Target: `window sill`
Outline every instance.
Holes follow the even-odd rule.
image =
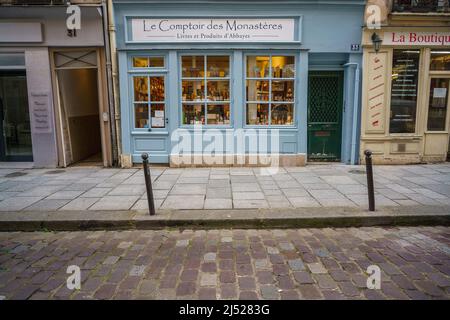
[[[179,129],[183,129],[191,131],[197,130],[201,130],[203,131],[211,129],[226,130],[232,130],[236,129],[232,126],[226,125],[196,125],[182,125],[177,128]]]
[[[153,131],[142,130],[136,131],[138,130],[135,130],[131,132],[131,135],[167,135],[168,137],[169,133],[168,131],[163,131],[151,130]]]
[[[278,129],[293,130],[297,130],[298,128],[297,126],[293,125],[246,125],[245,124],[244,129]]]

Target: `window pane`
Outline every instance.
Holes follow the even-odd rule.
[[[204,104],[183,104],[182,109],[182,123],[185,124],[189,125],[200,124],[205,124]]]
[[[204,57],[202,56],[182,56],[182,77],[204,77]]]
[[[0,53],[0,66],[25,66],[25,55],[22,53]]]
[[[247,56],[247,77],[256,78],[264,78],[269,77],[269,62],[270,58],[267,56]]]
[[[228,77],[229,75],[229,57],[227,56],[207,56],[207,77]]]
[[[149,61],[150,67],[156,68],[157,67],[164,67],[164,57],[149,57]]]
[[[272,56],[272,76],[275,78],[293,78],[295,73],[295,57],[293,56]]]
[[[441,71],[450,70],[450,51],[431,51],[430,64],[430,70],[437,71]]]
[[[450,79],[448,78],[432,78],[430,84],[430,96],[429,100],[428,123],[428,130],[433,131],[444,131],[446,128],[446,117],[448,101],[448,95]]]
[[[182,80],[182,100],[185,101],[201,101],[205,99],[204,94],[204,81],[202,80],[194,80],[190,81],[186,80]]]
[[[264,81],[258,80],[247,80],[246,83],[247,83],[246,88],[247,97],[247,101],[268,101],[269,99],[269,81],[265,80]]]
[[[280,81],[272,81],[272,100],[275,101],[289,101],[287,102],[293,101],[294,95],[294,80],[282,80]]]
[[[269,121],[269,104],[258,104],[248,103],[247,106],[247,124],[252,125],[268,125]]]
[[[151,101],[163,101],[166,99],[165,98],[164,77],[151,77],[150,80],[150,87]]]
[[[152,128],[164,128],[165,126],[165,105],[163,104],[152,104],[151,107],[151,122]]]
[[[292,125],[293,123],[293,104],[272,104],[271,107],[271,124],[274,125]]]
[[[146,104],[135,104],[135,127],[138,128],[148,128],[148,105]]]
[[[138,68],[144,68],[149,67],[149,64],[148,57],[133,57],[133,67]]]
[[[133,78],[134,86],[134,100],[137,101],[148,101],[148,78],[146,77],[135,77]]]
[[[208,100],[213,101],[228,101],[229,99],[229,81],[220,81],[208,80],[207,83],[207,90]]]
[[[391,94],[390,133],[414,133],[415,131],[417,96],[418,76],[419,60],[420,50],[409,50],[395,49],[393,56],[392,81]]]
[[[215,104],[213,105],[208,105],[207,108],[207,124],[210,125],[228,125],[230,122],[230,109],[229,104]]]

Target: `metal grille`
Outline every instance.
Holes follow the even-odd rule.
[[[67,4],[68,0],[0,0],[0,5],[63,5]]]
[[[55,68],[95,68],[97,65],[97,57],[95,49],[90,51],[67,51],[55,52]]]
[[[418,12],[422,13],[433,12],[450,12],[450,0],[394,0],[392,10],[394,12]]]
[[[339,115],[340,109],[338,104],[339,102],[339,94],[338,90],[339,86],[339,78],[335,76],[327,76],[322,75],[318,76],[311,76],[309,80],[310,102],[309,113],[309,123],[339,123]]]

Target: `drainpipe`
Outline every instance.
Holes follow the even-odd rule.
[[[109,107],[109,115],[111,132],[112,156],[112,165],[117,167],[118,161],[118,156],[117,139],[116,130],[117,132],[116,124],[114,118],[115,113],[115,109],[114,90],[112,80],[112,73],[111,52],[111,48],[110,39],[108,33],[108,10],[105,1],[102,1],[101,6],[102,10],[103,22],[103,34],[105,46],[106,69],[107,75],[107,84]]]
[[[117,75],[117,64],[116,45],[115,30],[113,9],[112,0],[102,0],[102,6],[105,17],[104,22],[104,34],[106,47],[108,84],[108,90],[110,101],[110,119],[112,131],[111,136],[113,143],[113,166],[120,166],[121,143],[120,134],[120,109],[118,84]]]
[[[346,67],[351,65],[356,66],[355,71],[355,85],[353,101],[352,133],[351,140],[351,153],[350,164],[357,164],[356,157],[357,138],[358,128],[358,121],[359,90],[360,74],[359,63],[347,63],[343,65]]]

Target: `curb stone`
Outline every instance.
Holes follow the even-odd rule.
[[[386,226],[432,226],[439,225],[450,226],[450,206],[414,206],[412,207],[384,207],[374,212],[346,207],[326,208],[270,209],[199,210],[158,210],[156,216],[149,216],[147,212],[143,210],[115,211],[71,211],[34,212],[30,211],[10,212],[3,212],[0,216],[0,231],[43,231],[108,230],[158,229],[171,228],[206,229],[229,228],[249,229],[288,228],[319,228],[334,227],[338,228],[351,227]]]

